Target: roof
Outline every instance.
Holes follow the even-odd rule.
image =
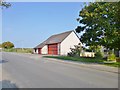
[[[47,44],[44,43],[42,43],[38,45],[34,48],[41,48]]]
[[[63,41],[71,32],[73,32],[73,30],[71,31],[69,31],[62,33],[50,36],[49,38],[42,43],[35,47],[36,48],[41,48],[46,45],[48,44],[59,43]]]

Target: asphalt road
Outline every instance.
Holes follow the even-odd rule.
[[[96,70],[94,69],[82,67],[70,64],[66,64],[47,60],[45,58],[34,56],[20,54],[10,53],[5,53],[5,51],[2,55],[2,75],[3,87],[9,87],[28,88],[118,88],[118,74],[109,72]]]

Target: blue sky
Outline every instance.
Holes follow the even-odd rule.
[[[32,2],[15,2],[10,4],[12,4],[12,6],[11,7],[7,9],[3,9],[2,15],[3,13],[2,22],[3,30],[2,33],[2,42],[6,41],[10,41],[14,43],[15,45],[15,47],[28,47],[26,48],[32,47],[30,48],[34,47],[40,43],[45,40],[50,36],[54,34],[55,34],[71,30],[73,30],[79,25],[76,19],[79,15],[79,12],[82,8],[84,4],[83,3],[82,1],[81,3],[75,2],[67,2],[61,3],[63,2],[55,3],[51,2],[47,3],[39,2],[34,3]]]

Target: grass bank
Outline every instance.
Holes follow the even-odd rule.
[[[82,62],[89,63],[93,63],[102,64],[115,67],[120,67],[120,62],[110,62],[100,59],[94,58],[90,58],[76,57],[62,56],[44,56],[42,57],[49,58],[53,58],[61,60],[66,60],[70,61],[68,60],[73,61]]]
[[[33,51],[33,49],[31,48],[13,48],[9,49],[2,49],[2,51],[8,52],[12,52],[25,53],[32,53]]]

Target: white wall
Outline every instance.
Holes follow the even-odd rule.
[[[83,52],[79,54],[81,55],[79,56],[88,57],[95,57],[95,53],[93,52]]]
[[[62,44],[58,43],[58,55],[60,55],[60,45]]]
[[[48,48],[46,44],[41,50],[41,54],[48,54]]]
[[[61,48],[60,54],[63,55],[67,55],[67,53],[69,53],[71,51],[70,48],[74,48],[74,45],[78,45],[79,42],[80,44],[80,40],[79,39],[74,32],[71,32],[69,36],[62,41],[61,44],[60,48]]]

